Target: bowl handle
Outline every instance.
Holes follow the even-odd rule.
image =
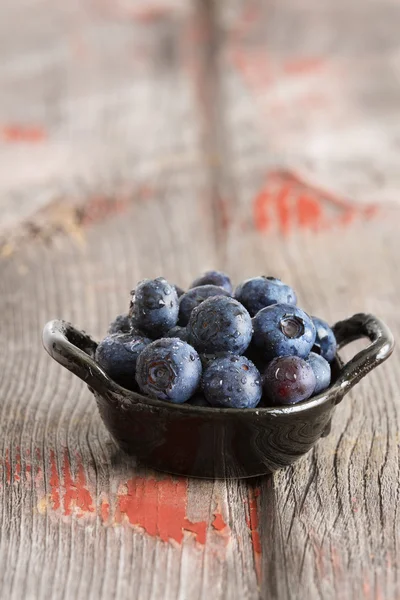
[[[83,380],[90,387],[102,393],[107,389],[110,391],[114,384],[111,380],[95,361],[94,357],[97,345],[85,332],[75,329],[70,323],[60,320],[53,320],[46,324],[43,331],[43,344],[46,350],[52,358]]]
[[[368,314],[359,313],[345,320],[338,322],[333,326],[333,330],[336,337],[339,349],[351,342],[360,338],[365,337],[369,338],[371,342],[369,346],[359,352],[347,363],[343,367],[337,380],[332,387],[338,391],[338,402],[356,384],[373,369],[378,366],[390,356],[394,348],[394,339],[392,333],[384,323],[375,316]]]

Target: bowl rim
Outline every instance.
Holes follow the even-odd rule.
[[[110,378],[94,359],[94,354],[98,344],[86,332],[76,329],[71,323],[61,320],[54,320],[47,323],[43,331],[43,343],[46,350],[54,359],[79,377],[91,387],[96,394],[106,396],[107,391],[114,396],[113,401],[120,403],[127,409],[133,404],[145,408],[152,407],[168,411],[185,411],[189,414],[211,415],[223,417],[241,415],[242,419],[265,415],[276,417],[306,412],[322,406],[327,403],[338,404],[347,392],[370,371],[388,358],[394,349],[394,340],[390,331],[382,321],[370,314],[359,313],[335,324],[333,328],[338,344],[338,350],[350,342],[363,337],[368,337],[371,343],[355,355],[348,363],[344,364],[337,352],[333,362],[339,369],[338,374],[327,389],[317,395],[296,404],[248,408],[208,407],[191,405],[187,402],[181,404],[169,402],[141,394],[123,387]],[[76,343],[71,339],[80,341],[81,344]]]

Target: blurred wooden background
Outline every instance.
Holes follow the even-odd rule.
[[[360,310],[378,314],[398,335],[399,253],[400,46],[398,32],[400,5],[392,0],[303,2],[248,0],[97,0],[65,3],[58,0],[4,0],[0,25],[0,563],[0,595],[11,599],[74,598],[201,599],[337,599],[396,600],[400,598],[399,535],[399,353],[355,388],[337,410],[331,434],[294,467],[257,481],[201,481],[171,478],[150,471],[119,453],[102,425],[87,387],[49,359],[41,347],[41,328],[50,318],[63,317],[100,339],[112,317],[127,307],[129,291],[141,277],[163,275],[184,287],[201,271],[212,266],[229,271],[235,281],[261,273],[277,275],[295,287],[304,308],[333,322]]]

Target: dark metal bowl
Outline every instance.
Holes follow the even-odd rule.
[[[331,418],[336,406],[356,383],[370,371],[389,357],[393,350],[394,342],[391,332],[381,321],[372,315],[358,314],[336,324],[334,328],[339,348],[361,337],[368,337],[372,343],[343,366],[338,356],[332,364],[332,384],[326,391],[298,405],[249,409],[226,409],[197,407],[187,404],[177,405],[149,398],[121,387],[109,378],[93,359],[97,345],[86,333],[76,330],[71,324],[57,320],[48,323],[44,328],[43,341],[47,352],[58,362],[86,382],[95,396],[102,419],[120,448],[137,457],[153,468],[175,474],[207,478],[244,478],[270,473],[293,463],[312,448],[316,441],[329,433]]]

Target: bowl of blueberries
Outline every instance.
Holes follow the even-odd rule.
[[[348,391],[370,371],[389,357],[394,347],[392,333],[378,318],[368,314],[357,314],[330,327],[324,320],[309,315],[298,307],[295,290],[277,278],[261,276],[242,281],[234,290],[229,276],[219,271],[208,271],[193,282],[186,292],[162,277],[140,281],[132,292],[128,313],[117,316],[110,326],[106,336],[99,344],[64,320],[54,320],[45,325],[43,339],[45,348],[54,359],[87,383],[96,400],[99,411],[105,425],[120,448],[137,457],[150,467],[173,474],[209,478],[242,478],[271,473],[292,464],[311,449],[319,438],[328,435],[333,412]],[[355,355],[347,364],[343,364],[337,352],[341,347],[361,337],[369,338],[370,344]]]

